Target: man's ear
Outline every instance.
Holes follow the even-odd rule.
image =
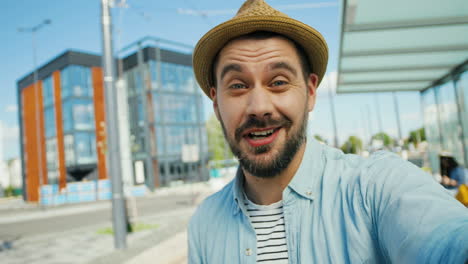
[[[211,87],[210,90],[210,96],[213,103],[213,108],[216,116],[219,121],[220,119],[218,107],[218,103],[217,101],[216,92],[217,92],[215,87]]]
[[[309,97],[308,100],[308,111],[311,112],[314,108],[316,100],[316,91],[318,87],[318,76],[315,74],[311,73],[308,77],[307,82],[307,88],[308,92],[307,96]]]

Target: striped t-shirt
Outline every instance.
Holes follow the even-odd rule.
[[[285,226],[282,201],[269,205],[259,205],[255,204],[245,197],[245,205],[246,205],[249,218],[255,230],[257,238],[257,263],[267,264],[270,263],[288,263],[288,252],[286,240]]]

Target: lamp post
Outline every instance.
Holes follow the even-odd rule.
[[[40,189],[43,184],[43,169],[41,159],[42,155],[41,134],[42,132],[40,128],[40,114],[42,111],[39,106],[40,104],[40,91],[39,87],[37,83],[38,81],[37,56],[36,33],[42,28],[47,25],[51,24],[51,19],[45,19],[40,23],[32,27],[26,27],[18,28],[18,32],[25,32],[33,34],[32,35],[33,64],[34,71],[33,74],[33,82],[36,101],[36,127],[37,127],[36,131],[37,149],[38,163],[39,189],[38,193],[39,195],[39,199],[41,198],[40,193]]]
[[[109,176],[111,177],[112,199],[112,213],[114,232],[114,245],[116,249],[125,249],[127,246],[126,238],[127,234],[126,217],[126,212],[121,171],[122,169],[121,165],[120,144],[118,120],[117,92],[114,84],[115,74],[114,56],[112,38],[112,21],[110,9],[111,0],[101,0],[101,16],[103,55],[103,63],[105,94],[106,116],[106,129],[107,145],[108,149],[107,154],[109,164],[108,169]]]

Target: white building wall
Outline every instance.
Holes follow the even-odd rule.
[[[0,120],[0,185],[3,189],[9,186],[10,184],[10,180],[9,182],[10,176],[6,164],[4,160],[4,150],[3,143],[5,139],[4,138],[3,131],[4,133],[4,127],[2,122]]]
[[[22,176],[21,161],[19,158],[15,158],[8,161],[7,164],[8,169],[10,178],[9,181],[10,181],[10,185],[15,188],[22,188]]]

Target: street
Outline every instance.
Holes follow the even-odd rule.
[[[19,218],[20,212],[0,212],[0,240],[8,239],[12,237],[19,238],[39,235],[44,234],[58,233],[83,227],[94,226],[98,224],[107,223],[111,221],[111,201],[102,201],[97,203],[87,211],[79,210],[75,212],[71,211],[64,215],[55,216],[53,212],[62,208],[55,208],[43,209],[36,211],[50,217],[41,218],[23,219],[3,223],[6,217],[13,218]],[[144,217],[153,215],[158,213],[162,213],[168,210],[174,210],[187,207],[191,202],[191,195],[183,194],[185,195],[176,195],[164,197],[146,197],[136,198],[137,211],[139,216]],[[75,207],[80,210],[84,205],[72,205],[69,209]]]
[[[14,210],[0,210],[0,262],[9,264],[24,263],[127,263],[136,263],[135,260],[148,259],[152,261],[156,252],[165,251],[164,259],[170,259],[171,263],[186,263],[186,226],[198,203],[205,197],[220,187],[219,183],[214,189],[212,184],[200,183],[193,186],[187,185],[177,188],[165,193],[151,194],[145,197],[135,198],[136,211],[129,204],[129,213],[132,217],[132,222],[145,228],[129,234],[127,238],[127,250],[114,250],[114,242],[112,234],[107,231],[112,227],[111,214],[111,201],[102,201],[85,204],[70,205],[43,209],[37,207]],[[147,263],[143,260],[139,263]]]

